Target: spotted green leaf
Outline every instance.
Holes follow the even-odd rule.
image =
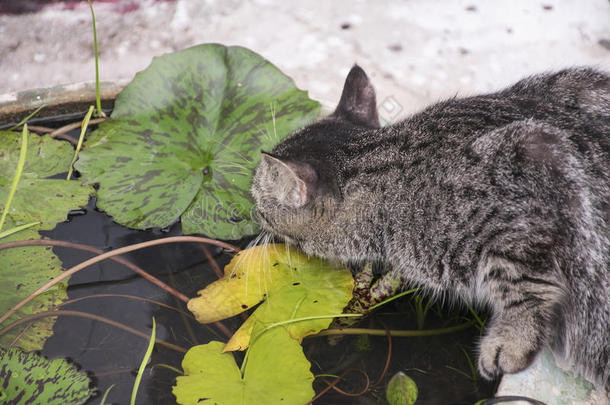
[[[181,218],[184,233],[201,233],[221,239],[236,239],[256,232],[257,228],[250,215],[252,202],[249,191],[253,170],[259,162],[260,150],[267,150],[293,131],[316,118],[320,103],[310,100],[305,92],[296,88],[292,80],[259,55],[241,47],[227,47],[216,44],[207,44],[155,58],[147,70],[139,73],[117,98],[112,116],[87,140],[76,166],[88,183],[99,183],[97,204],[119,223],[134,228],[166,227]]]
[[[80,185],[79,182],[45,178],[68,170],[73,151],[69,143],[54,140],[48,137],[29,134],[27,151],[24,169],[19,182],[2,231],[8,231],[18,226],[35,222],[40,224],[0,239],[0,243],[39,238],[38,229],[52,229],[57,223],[65,220],[70,209],[84,207],[93,188]],[[49,247],[35,246],[29,246],[18,248],[0,250],[0,313],[4,313],[42,285],[62,273],[61,263]],[[20,134],[4,131],[0,135],[0,213],[5,209],[6,201],[16,168],[21,145]],[[16,328],[0,337],[0,345],[15,344],[27,350],[41,349],[44,342],[51,334],[55,318],[49,317],[38,320],[27,326]],[[7,320],[6,324],[32,314],[52,309],[66,298],[66,284],[62,283],[41,295],[20,309],[17,313]]]
[[[62,273],[62,266],[60,261],[53,253],[51,247],[39,246],[27,246],[23,247],[0,250],[0,313],[2,314],[47,282]],[[15,328],[0,336],[0,346],[7,346],[14,344],[26,350],[37,350],[41,349],[46,339],[52,335],[56,317],[42,318],[31,324]],[[66,283],[60,283],[21,308],[11,317],[6,320],[3,327],[26,316],[54,308],[67,298],[66,289]],[[14,234],[0,240],[0,243],[31,239],[39,239],[38,232],[34,229],[27,229]],[[13,223],[8,223],[7,229],[11,228]]]
[[[47,177],[67,171],[71,161],[73,149],[69,143],[52,139],[47,136],[40,136],[33,134],[28,135],[28,148],[24,168],[8,213],[8,219],[17,225],[38,221],[42,223],[38,229],[48,230],[54,228],[57,223],[66,220],[69,210],[85,206],[92,191],[92,187],[82,186],[79,182],[57,179],[47,179]],[[17,132],[0,131],[0,213],[5,209],[6,199],[16,169],[21,143],[21,137]],[[2,230],[10,229],[5,225]]]
[[[0,403],[17,405],[26,404],[67,405],[76,405],[85,403],[94,391],[90,387],[91,382],[86,373],[78,370],[75,366],[64,359],[49,360],[34,352],[26,353],[17,348],[0,349]]]

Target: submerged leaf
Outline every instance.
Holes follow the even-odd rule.
[[[49,360],[33,352],[26,353],[16,348],[4,349],[0,347],[0,402],[4,404],[16,404],[76,405],[85,403],[94,391],[90,387],[91,382],[85,372],[78,371],[76,367],[64,359]]]
[[[314,378],[309,369],[310,364],[305,357],[299,343],[290,337],[284,328],[276,327],[267,331],[260,336],[249,350],[248,360],[242,377],[231,353],[222,353],[224,344],[220,342],[213,342],[191,348],[185,356],[182,365],[186,376],[177,377],[177,383],[172,390],[179,404],[184,405],[198,404],[257,405],[263,404],[274,405],[301,405],[308,402],[314,395],[312,385]]]
[[[225,350],[244,350],[248,345],[253,331],[259,331],[272,324],[290,319],[340,314],[351,297],[353,281],[350,270],[314,257],[310,258],[298,251],[287,249],[285,244],[272,244],[254,247],[240,252],[225,268],[223,277],[199,292],[199,297],[190,300],[188,306],[200,323],[209,323],[236,315],[264,301],[235,334],[229,342]],[[327,328],[332,318],[319,319],[296,322],[289,327],[290,334],[298,340]]]
[[[268,150],[291,132],[305,125],[317,116],[320,104],[309,99],[305,92],[297,89],[292,80],[259,55],[244,48],[207,44],[155,58],[147,70],[139,73],[118,97],[111,118],[100,125],[87,141],[76,166],[88,183],[100,183],[97,206],[104,210],[119,223],[134,228],[166,227],[181,218],[184,233],[202,233],[221,239],[236,239],[256,232],[256,226],[250,215],[252,202],[249,190],[253,171],[259,161],[261,149]]]

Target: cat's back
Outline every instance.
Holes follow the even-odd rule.
[[[528,119],[557,127],[562,129],[579,131],[587,138],[597,140],[605,153],[610,153],[610,146],[608,130],[610,125],[610,74],[587,67],[568,69],[557,72],[530,76],[503,90],[488,94],[462,98],[453,98],[433,105],[404,121],[395,125],[417,136],[425,138],[437,138],[452,141],[456,139],[467,139],[501,127],[512,122]]]

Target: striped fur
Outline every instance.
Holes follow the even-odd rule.
[[[471,302],[488,305],[494,314],[480,345],[479,372],[487,378],[524,369],[544,345],[550,345],[559,361],[609,391],[610,315],[610,76],[586,67],[530,77],[494,94],[443,101],[394,125],[379,128],[372,87],[363,71],[356,65],[349,74],[339,106],[334,114],[293,134],[270,152],[275,159],[264,159],[256,172],[251,189],[257,204],[256,216],[265,229],[302,248],[306,253],[349,263],[381,260],[393,268],[386,276],[425,286],[438,295],[458,296]],[[300,193],[277,192],[299,186]],[[299,194],[298,204],[288,196]]]

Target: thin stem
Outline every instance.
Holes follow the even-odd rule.
[[[191,314],[176,307],[148,298],[136,296],[125,294],[117,294],[108,293],[104,294],[95,294],[72,299],[65,301],[58,305],[60,307],[66,306],[80,301],[93,298],[116,297],[138,300],[151,303],[174,311],[180,314],[193,320],[196,320]],[[203,326],[211,333],[220,339],[223,339],[215,330],[205,323]],[[229,338],[233,335],[225,326],[226,332],[225,335]],[[185,325],[189,325],[185,319]],[[224,325],[220,324],[223,326],[218,328],[222,329]]]
[[[223,273],[223,272],[214,258],[208,248],[204,245],[200,245],[201,249],[204,253],[208,262],[211,266],[218,278],[222,278],[224,274]]]
[[[109,393],[113,388],[115,385],[116,384],[112,384],[112,385],[108,387],[103,396],[101,400],[101,401],[100,405],[105,405],[105,402],[107,397]],[[99,375],[98,376],[99,378]]]
[[[44,107],[47,105],[45,104],[44,104],[40,106],[31,113],[24,118],[15,125],[7,129],[10,131],[18,128],[23,125],[36,114]]]
[[[69,124],[61,127],[50,132],[48,136],[52,138],[58,138],[62,135],[63,135],[72,130],[80,127],[81,126],[81,122],[77,122],[75,123]],[[89,125],[92,125],[100,123],[105,121],[107,119],[105,118],[96,118],[98,119],[93,119],[89,121]],[[62,138],[60,139],[64,139],[66,138]]]
[[[92,114],[94,110],[94,106],[90,106],[88,111],[83,120],[81,124],[81,130],[79,138],[74,153],[73,158],[70,164],[66,180],[70,180],[73,170],[73,166],[76,161],[83,142],[85,133],[89,124],[90,119]]]
[[[30,125],[29,128],[30,132],[43,133],[50,133],[54,131],[56,129],[43,126]]]
[[[69,242],[46,239],[37,239],[35,240],[29,240],[19,241],[2,244],[0,245],[0,249],[28,246],[58,246],[88,251],[99,255],[105,252],[102,250],[86,245]],[[184,302],[188,302],[189,298],[157,278],[151,275],[136,265],[121,257],[111,257],[109,259],[124,265],[152,283]]]
[[[381,383],[387,372],[388,371],[392,355],[392,336],[390,332],[390,330],[384,322],[380,320],[380,322],[381,322],[387,337],[388,341],[388,352],[386,358],[386,362],[384,366],[384,368],[377,381],[373,384],[371,388],[373,388]]]
[[[33,314],[18,320],[8,325],[0,330],[0,337],[12,329],[22,324],[36,320],[41,318],[57,316],[73,316],[82,317],[105,323],[123,330],[148,340],[149,336],[146,334],[121,323],[109,319],[104,317],[79,311],[67,310],[52,310]],[[186,353],[187,349],[159,339],[155,342],[175,351]]]
[[[127,246],[104,253],[79,264],[67,270],[57,277],[48,282],[7,311],[0,319],[0,324],[10,317],[19,309],[39,295],[43,293],[48,289],[79,271],[91,265],[99,262],[111,257],[117,256],[126,253],[148,247],[170,243],[187,242],[196,242],[212,244],[235,251],[240,251],[237,247],[227,243],[203,237],[185,236],[176,236],[144,242]],[[10,242],[0,245],[0,250],[10,247],[13,247],[15,242]]]
[[[371,311],[390,302],[409,294],[413,293],[419,290],[421,288],[415,288],[400,293],[391,297],[368,308],[368,311]]]
[[[432,336],[453,333],[468,328],[475,324],[473,320],[453,327],[425,330],[412,330],[402,331],[390,330],[389,332],[392,337],[413,337]],[[322,331],[315,335],[310,336],[313,337],[317,337],[333,335],[350,335],[365,334],[377,336],[383,336],[387,334],[385,330],[358,328],[350,328],[348,329],[329,329]]]
[[[332,389],[345,395],[350,396],[358,396],[362,395],[368,391],[370,385],[370,381],[368,375],[364,371],[359,369],[352,368],[347,370],[339,376],[335,378],[332,382],[329,382],[323,378],[321,379],[329,385],[320,392],[313,398],[308,402],[304,405],[309,405],[311,404]],[[336,387],[339,382],[352,371],[356,371],[362,374],[366,381],[365,388],[359,393],[351,394],[344,392],[346,391],[341,390]],[[322,375],[316,376],[316,378],[324,376]]]
[[[141,363],[133,386],[131,398],[130,405],[135,405],[138,390],[141,380],[143,374],[149,359],[150,359],[154,345],[156,336],[156,324],[154,316],[152,319],[152,329],[150,337],[149,344],[146,351]]]
[[[38,221],[39,222],[34,222],[18,226],[2,232],[0,232],[0,239],[7,237],[13,234],[29,228],[37,225],[41,223]]]
[[[96,27],[96,21],[93,6],[91,0],[88,0],[92,16],[93,37],[94,41],[95,68],[96,76],[96,97],[97,115],[100,117],[104,117],[105,115],[102,110],[101,105],[100,89],[99,72],[99,59],[97,38]]]
[[[159,301],[144,297],[137,296],[125,294],[103,293],[101,294],[95,294],[76,298],[64,301],[58,305],[62,307],[73,304],[77,302],[89,299],[98,298],[116,297],[129,299],[141,301],[150,303],[172,310],[193,319],[195,318],[192,315],[184,311],[179,308],[169,305]]]
[[[0,219],[0,231],[1,231],[8,213],[22,173],[25,162],[27,150],[28,137],[28,133],[27,124],[25,124],[22,131],[22,146],[21,146],[19,158],[16,170],[13,179],[7,200],[4,210]]]

